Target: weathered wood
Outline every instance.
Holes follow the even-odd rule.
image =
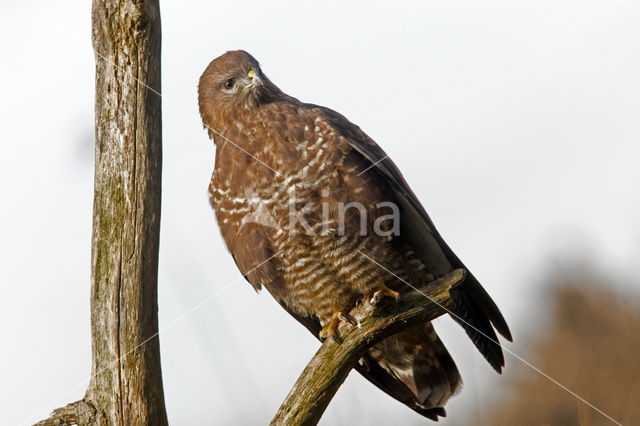
[[[115,425],[167,425],[163,393],[158,335],[157,276],[160,220],[161,172],[161,98],[156,92],[160,92],[160,52],[161,38],[159,4],[157,0],[93,0],[93,44],[96,57],[96,100],[95,104],[96,154],[93,220],[91,310],[92,340],[92,378],[84,399],[58,410],[42,424],[59,424],[64,421],[82,424]]]
[[[409,326],[434,319],[454,307],[453,301],[449,296],[449,291],[464,280],[465,270],[458,269],[446,276],[429,284],[422,292],[414,291],[402,296],[402,303],[388,303],[383,307],[374,309],[366,303],[354,309],[350,315],[357,321],[358,327],[343,323],[338,330],[342,340],[338,343],[330,339],[324,342],[301,374],[273,419],[270,425],[316,425],[333,397],[352,369],[370,346],[389,336],[394,334]]]

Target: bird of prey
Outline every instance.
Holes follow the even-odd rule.
[[[395,165],[378,145],[358,127],[342,115],[328,108],[303,102],[284,93],[265,76],[256,59],[244,51],[229,51],[212,61],[201,76],[198,88],[200,113],[205,127],[216,146],[215,168],[209,185],[210,199],[224,240],[239,270],[255,289],[266,288],[282,307],[320,339],[335,337],[339,323],[349,319],[349,312],[363,299],[375,304],[385,297],[398,298],[413,287],[423,288],[436,279],[464,266],[440,235],[425,210]],[[446,415],[443,406],[461,387],[461,378],[454,362],[429,321],[406,329],[372,346],[356,369],[380,389],[422,415],[433,420]],[[467,273],[465,281],[451,292],[457,307],[453,317],[464,329],[477,348],[496,371],[501,372],[505,360],[495,330],[511,341],[509,328],[498,307],[471,273]]]

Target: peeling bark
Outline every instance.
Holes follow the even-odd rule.
[[[92,343],[93,356],[91,381],[83,400],[56,410],[51,417],[39,424],[167,425],[163,393],[158,335],[157,276],[160,219],[161,159],[160,45],[161,39],[159,6],[157,0],[94,0],[92,36],[96,62],[96,101],[95,106],[96,154],[93,219],[91,311]]]

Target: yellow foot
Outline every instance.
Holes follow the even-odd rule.
[[[355,322],[351,316],[343,311],[338,311],[333,314],[331,320],[320,330],[319,337],[322,339],[332,338],[334,341],[339,342],[338,327],[343,322],[348,322],[353,325],[355,325]]]
[[[370,305],[377,305],[382,301],[384,297],[389,297],[393,298],[396,302],[400,302],[400,293],[392,290],[385,286],[381,289],[374,292],[369,301]]]

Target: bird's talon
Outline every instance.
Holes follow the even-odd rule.
[[[320,331],[319,336],[322,340],[326,340],[328,338],[332,338],[335,342],[340,343],[341,341],[340,337],[338,333],[338,328],[341,322],[347,322],[353,325],[357,325],[355,321],[349,314],[342,311],[337,311],[339,312],[335,312],[332,318]]]
[[[396,302],[400,302],[400,293],[385,287],[385,288],[379,290],[374,293],[370,300],[370,305],[377,305],[382,301],[384,297],[389,297],[393,298]]]
[[[354,326],[358,325],[357,324],[357,323],[353,317],[351,315],[340,312],[338,315],[339,319],[343,322],[346,322]]]

